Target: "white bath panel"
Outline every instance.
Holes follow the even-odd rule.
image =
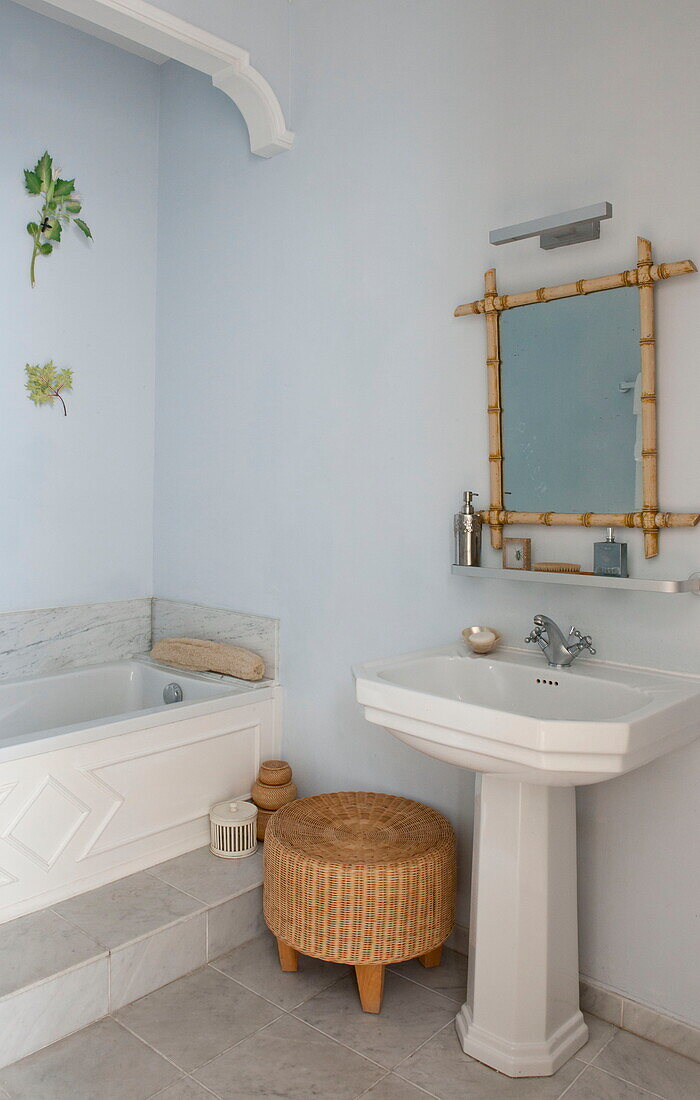
[[[0,787],[0,806],[15,788],[17,784],[15,783],[9,783],[4,786]]]
[[[17,881],[16,877],[4,868],[0,866],[0,887],[4,886],[9,885]]]
[[[29,859],[45,870],[50,870],[59,858],[90,812],[90,808],[52,775],[47,775],[42,781],[4,833],[4,839]]]
[[[197,729],[181,730],[179,726],[159,728],[156,746],[144,749],[142,741],[139,749],[91,768],[83,769],[83,774],[112,792],[117,804],[113,813],[79,858],[83,860],[146,839],[167,829],[172,829],[208,814],[211,805],[218,800],[249,795],[252,781],[261,761],[260,747],[263,733],[259,714],[242,716],[243,725],[221,730],[221,715],[211,716],[215,721],[197,723]],[[217,732],[206,731],[201,726],[212,725]]]
[[[248,797],[260,760],[279,755],[278,688],[271,688],[220,701],[204,700],[194,716],[163,722],[163,714],[134,718],[125,732],[104,737],[104,728],[95,730],[95,739],[0,763],[0,923],[111,881],[202,845],[208,841],[208,812],[211,805],[224,799]]]

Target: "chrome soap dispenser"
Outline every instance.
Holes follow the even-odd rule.
[[[627,544],[615,542],[613,527],[608,527],[605,541],[594,543],[594,576],[628,577],[627,558]]]
[[[455,564],[462,566],[480,566],[482,524],[481,517],[474,507],[471,499],[479,494],[469,491],[465,491],[463,509],[454,516],[455,552]]]

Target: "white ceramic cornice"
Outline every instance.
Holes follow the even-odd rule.
[[[262,157],[271,157],[292,147],[294,135],[287,129],[281,106],[269,83],[251,64],[248,51],[158,8],[144,0],[15,0],[24,6],[108,41],[157,63],[173,59],[210,76],[213,84],[231,99],[241,111],[249,132],[251,152]]]

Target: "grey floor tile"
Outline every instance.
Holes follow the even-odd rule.
[[[110,1019],[105,1019],[9,1067],[0,1073],[0,1084],[8,1090],[13,1100],[143,1100],[178,1078],[178,1070]]]
[[[392,965],[391,969],[397,973],[448,997],[461,1005],[466,999],[467,960],[464,956],[449,948],[443,948],[441,965],[437,967],[426,968],[416,959],[403,963]]]
[[[212,855],[208,847],[203,847],[150,868],[148,873],[210,905],[218,903],[259,885],[263,882],[263,870],[262,853],[260,849],[251,856],[239,859],[226,859]]]
[[[138,872],[92,891],[78,895],[55,906],[54,910],[105,946],[115,948],[155,931],[164,926],[204,908],[198,901],[156,879],[146,872]]]
[[[300,955],[298,972],[294,973],[282,972],[280,965],[275,938],[268,931],[217,960],[213,965],[243,985],[283,1008],[289,1010],[299,1005],[349,972],[349,967],[325,962]]]
[[[602,1020],[584,1012],[584,1018],[589,1031],[589,1038],[587,1044],[576,1053],[576,1058],[585,1062],[592,1062],[612,1038],[619,1032],[614,1025],[607,1023]]]
[[[455,1016],[456,1007],[444,998],[423,987],[408,981],[389,971],[386,975],[384,996],[381,1014],[366,1014],[361,1010],[354,973],[333,984],[294,1010],[294,1014],[351,1048],[389,1068],[394,1066],[420,1044]]]
[[[588,1067],[564,1095],[563,1100],[654,1100],[654,1094],[610,1075],[594,1067]]]
[[[648,1041],[625,1032],[619,1032],[595,1059],[595,1066],[661,1096],[666,1100],[687,1100],[700,1096],[700,1064],[667,1050]]]
[[[428,1093],[419,1088],[414,1086],[392,1073],[387,1075],[363,1095],[362,1100],[399,1100],[427,1100]]]
[[[224,1100],[278,1100],[306,1100],[313,1097],[323,1100],[353,1100],[384,1074],[382,1069],[330,1039],[293,1017],[285,1016],[244,1041],[196,1072],[195,1076]]]
[[[110,1012],[115,1010],[205,965],[206,961],[206,913],[198,913],[154,934],[112,951],[110,958]]]
[[[262,1027],[280,1014],[279,1009],[209,966],[158,990],[117,1012],[115,1017],[136,1034],[188,1073]]]
[[[509,1078],[466,1056],[462,1050],[454,1027],[450,1025],[412,1054],[394,1070],[396,1074],[424,1088],[443,1100],[510,1100],[556,1100],[584,1069],[583,1063],[571,1058],[554,1076],[540,1078]]]
[[[200,1085],[190,1077],[186,1077],[158,1093],[151,1100],[212,1100],[212,1093]]]
[[[8,922],[0,926],[0,993],[1,997],[105,954],[105,948],[50,910],[46,909]]]

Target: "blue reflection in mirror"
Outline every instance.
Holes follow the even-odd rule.
[[[501,379],[504,482],[507,509],[517,511],[590,512],[632,512],[642,507],[642,444],[638,290],[626,287],[506,310],[500,316]]]

